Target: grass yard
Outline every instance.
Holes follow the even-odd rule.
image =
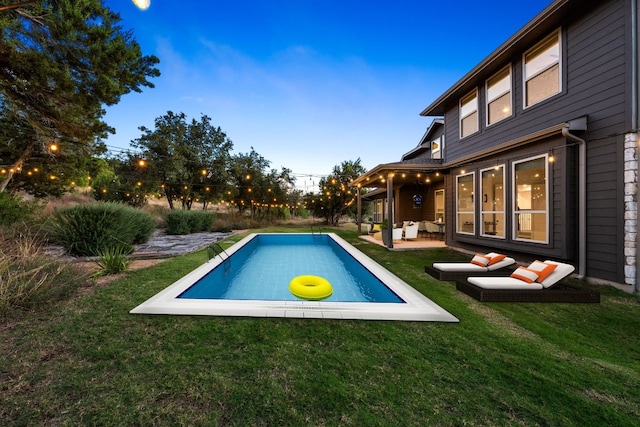
[[[204,252],[177,257],[145,269],[128,272],[123,278],[41,311],[0,320],[0,426],[100,425],[173,426],[428,426],[432,425],[507,426],[636,426],[640,417],[640,298],[602,287],[602,304],[480,303],[456,291],[454,282],[440,282],[423,273],[425,263],[467,257],[445,248],[397,253],[359,240],[354,231],[336,229],[337,233],[461,320],[459,324],[395,322],[131,315],[127,312],[207,260]]]

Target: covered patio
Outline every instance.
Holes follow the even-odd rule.
[[[356,179],[351,184],[357,188],[357,211],[358,233],[361,235],[368,230],[362,228],[362,201],[369,201],[374,204],[372,217],[373,223],[378,224],[385,222],[389,223],[389,228],[381,231],[388,234],[388,239],[385,246],[389,248],[442,247],[445,243],[423,238],[408,240],[391,240],[393,226],[401,227],[408,222],[431,223],[438,221],[440,234],[443,236],[445,216],[444,208],[445,176],[442,165],[442,161],[438,159],[424,159],[419,163],[400,162],[379,165]],[[366,193],[361,190],[370,189]],[[374,243],[382,243],[379,239]]]

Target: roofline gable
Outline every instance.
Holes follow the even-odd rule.
[[[430,136],[435,130],[436,126],[444,126],[444,118],[435,118],[431,123],[415,148],[403,154],[401,158],[402,162],[406,160],[406,158],[425,150],[431,150],[431,141]]]

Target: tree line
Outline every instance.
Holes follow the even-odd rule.
[[[270,162],[252,148],[248,153],[232,154],[233,144],[226,134],[204,114],[198,119],[189,119],[183,114],[170,111],[155,119],[154,128],[140,127],[141,136],[131,142],[130,149],[118,156],[110,157],[104,139],[116,131],[104,121],[105,106],[117,104],[123,95],[155,86],[150,80],[160,75],[158,57],[143,54],[131,31],[122,29],[119,15],[104,6],[100,0],[38,0],[0,11],[0,192],[24,192],[38,197],[60,196],[74,187],[91,186],[96,199],[122,202],[137,206],[144,203],[150,194],[164,197],[171,208],[189,209],[200,204],[204,210],[212,203],[224,202],[254,216],[275,207],[283,209],[305,209],[335,225],[341,216],[354,213],[355,189],[350,187],[349,182],[366,171],[358,159],[337,164],[331,173],[320,181],[317,193],[304,194],[295,188],[295,178],[289,168],[271,169]]]

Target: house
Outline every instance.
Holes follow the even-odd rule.
[[[444,218],[447,246],[478,251],[499,250],[522,258],[550,258],[575,264],[579,276],[590,280],[612,284],[628,291],[638,290],[638,164],[638,80],[638,51],[640,43],[638,19],[638,0],[556,0],[424,109],[421,116],[435,118],[417,147],[406,153],[399,162],[379,165],[353,182],[356,187],[374,189],[361,197],[374,203],[374,219],[391,218],[393,222]]]

